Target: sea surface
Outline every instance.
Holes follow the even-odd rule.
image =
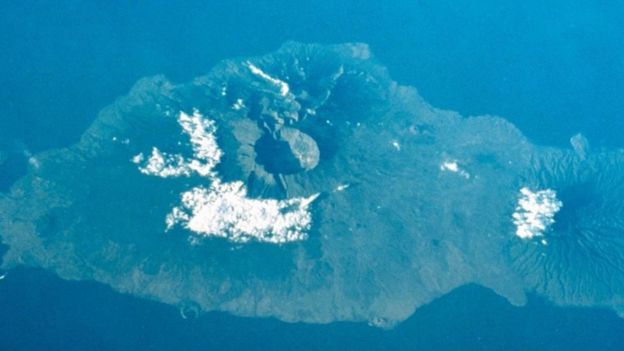
[[[0,2],[0,145],[33,153],[74,144],[103,107],[125,94],[139,78],[162,73],[178,83],[206,73],[221,59],[270,53],[287,40],[321,43],[366,42],[398,83],[415,86],[421,95],[434,106],[455,110],[464,115],[493,114],[507,118],[535,143],[566,147],[572,134],[584,133],[594,149],[624,147],[624,5],[614,1],[405,1],[395,1],[391,6],[378,1],[181,1],[177,2],[67,1],[4,1]],[[44,270],[21,268],[8,272],[0,282],[0,350],[333,350],[624,350],[624,321],[610,310],[558,307],[533,295],[525,307],[514,307],[491,291],[474,285],[464,286],[422,308],[391,331],[356,323],[335,323],[324,325],[289,324],[270,319],[247,319],[212,312],[193,319],[182,319],[177,308],[120,294],[98,283],[62,281]],[[0,192],[26,171],[25,159],[9,159],[0,165]]]

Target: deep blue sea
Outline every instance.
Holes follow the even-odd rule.
[[[581,131],[594,147],[624,147],[624,3],[613,1],[507,1],[481,0],[433,1],[396,1],[389,4],[379,1],[161,1],[139,2],[115,1],[5,1],[0,2],[0,138],[35,152],[74,144],[102,108],[126,93],[139,78],[162,73],[174,81],[183,82],[209,71],[220,60],[232,57],[257,55],[272,51],[288,40],[325,43],[366,42],[398,83],[415,86],[421,95],[434,106],[455,110],[464,115],[495,114],[511,120],[536,144],[567,146],[571,136]],[[389,332],[353,322],[324,325],[289,324],[270,319],[246,319],[213,312],[196,319],[182,319],[177,308],[117,293],[97,283],[63,281],[44,271],[23,268],[12,271],[0,283],[0,350],[408,350],[624,350],[624,321],[608,310],[556,307],[538,297],[531,297],[526,307],[514,307],[491,291],[475,286],[465,286],[418,310],[411,318]],[[12,161],[4,166],[0,186],[1,191],[26,170],[23,163]]]

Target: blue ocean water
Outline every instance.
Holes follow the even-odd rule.
[[[0,350],[209,350],[214,349],[237,350],[504,350],[558,350],[564,347],[569,350],[622,350],[624,325],[618,317],[606,311],[570,308],[555,308],[536,298],[523,308],[513,307],[490,291],[474,286],[463,287],[417,311],[415,315],[393,330],[386,331],[356,323],[336,323],[328,325],[289,324],[270,319],[249,319],[233,317],[220,313],[211,313],[197,319],[181,319],[176,308],[123,295],[95,283],[73,283],[63,282],[44,272],[20,270],[11,276],[1,291]]]
[[[66,1],[53,3],[6,1],[0,4],[0,75],[4,78],[0,91],[0,138],[16,141],[33,152],[74,143],[102,107],[127,91],[142,76],[163,73],[175,81],[184,81],[201,74],[221,59],[270,52],[287,40],[330,43],[353,41],[367,42],[397,81],[415,86],[431,104],[468,114],[497,113],[511,120],[536,143],[566,145],[570,136],[582,131],[595,146],[622,146],[623,109],[624,51],[622,44],[624,8],[616,4],[561,1],[508,4],[492,1],[417,1],[383,5],[378,2],[244,2],[212,3],[187,1],[183,4]],[[624,349],[624,322],[609,311],[557,308],[535,298],[524,308],[514,308],[489,291],[475,287],[465,287],[418,311],[412,318],[392,331],[382,331],[362,325],[343,323],[322,326],[290,325],[271,320],[247,320],[214,313],[196,320],[182,320],[174,308],[119,295],[93,283],[67,283],[35,270],[18,270],[0,282],[1,350],[60,349],[204,349],[215,347],[238,349],[492,349]],[[0,180],[0,189],[25,170],[16,164],[6,170],[15,173]]]

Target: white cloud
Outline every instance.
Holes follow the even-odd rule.
[[[145,164],[139,167],[139,171],[144,174],[157,176],[165,178],[167,177],[190,176],[191,171],[183,157],[180,155],[170,155],[162,152],[157,148],[153,146],[152,153],[144,163],[144,158],[142,153],[133,157],[133,163],[143,163]]]
[[[244,101],[240,98],[239,97],[233,105],[232,104],[232,109],[236,110],[240,110],[244,108],[245,108],[245,106]]]
[[[552,189],[540,190],[534,192],[524,186],[520,191],[516,211],[513,215],[513,223],[517,226],[516,235],[523,239],[529,239],[542,236],[548,227],[555,223],[554,217],[564,204],[557,198],[556,192]]]
[[[392,142],[391,140],[391,145],[398,151],[402,150],[401,149],[401,147],[398,141],[394,140]]]
[[[445,161],[440,164],[440,170],[443,171],[448,171],[454,173],[456,173],[467,179],[471,178],[470,177],[470,174],[464,170],[460,168],[459,163],[458,165],[457,161],[453,160],[454,161]]]
[[[251,63],[252,62],[247,61],[246,63],[252,74],[253,74],[265,80],[278,87],[282,96],[287,96],[290,90],[289,85],[285,82],[279,79],[273,77],[269,75],[256,66]]]
[[[170,154],[160,151],[157,147],[153,147],[151,154],[145,162],[143,153],[136,155],[132,158],[132,162],[139,164],[144,164],[138,168],[143,174],[164,177],[169,177],[190,176],[194,173],[204,177],[215,176],[213,169],[219,163],[222,156],[222,152],[218,146],[215,135],[216,129],[214,122],[203,117],[197,110],[191,116],[183,112],[179,112],[178,122],[182,129],[188,136],[192,145],[193,159],[185,159],[182,155],[176,154]]]
[[[336,187],[334,191],[341,192],[349,188],[350,186],[350,184],[346,183],[348,184],[340,184]]]
[[[282,243],[305,240],[312,221],[308,206],[319,194],[313,195],[307,198],[295,198],[286,200],[264,199],[256,199],[248,198],[246,188],[242,182],[222,183],[217,180],[208,188],[196,187],[182,194],[182,204],[174,208],[167,218],[168,228],[179,224],[192,231],[201,235],[223,237],[238,243],[243,243],[253,240],[271,243]]]
[[[180,154],[167,154],[154,147],[150,156],[146,159],[142,153],[133,157],[132,162],[139,165],[139,171],[144,174],[166,178],[173,177],[197,175],[207,178],[210,186],[206,187],[202,186],[195,187],[181,194],[181,204],[172,208],[165,220],[167,229],[180,225],[198,235],[222,237],[234,242],[243,243],[253,240],[277,244],[307,239],[307,231],[311,228],[312,217],[309,211],[310,204],[317,198],[318,193],[307,197],[298,197],[285,200],[248,198],[245,184],[239,181],[227,183],[222,183],[214,169],[223,155],[215,137],[216,129],[214,122],[201,115],[197,110],[191,115],[180,112],[178,122],[185,134],[189,136],[194,158],[186,159]]]

